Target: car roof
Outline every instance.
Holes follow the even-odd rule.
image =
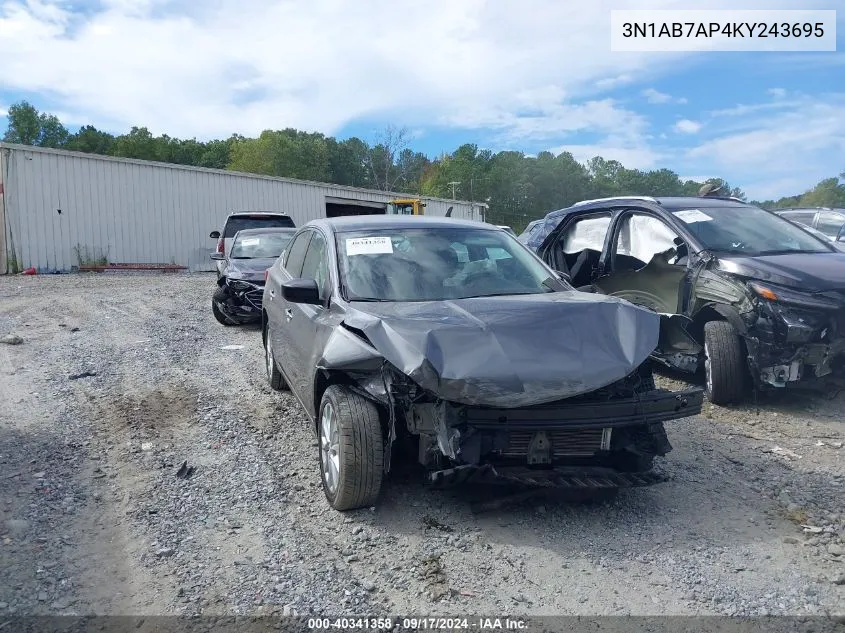
[[[271,217],[289,217],[288,214],[280,212],[270,212],[256,211],[254,212],[238,212],[230,213],[227,217],[227,221],[229,218],[246,217],[262,216]]]
[[[259,228],[243,229],[237,232],[234,236],[243,235],[270,234],[284,233],[282,234],[294,234],[298,229],[291,227],[268,227],[264,228]]]
[[[735,198],[723,197],[691,197],[659,197],[655,199],[659,205],[667,209],[714,208],[718,207],[723,208],[742,208],[755,206]]]
[[[319,226],[334,232],[344,232],[362,230],[408,228],[462,228],[485,229],[493,231],[504,231],[497,226],[483,222],[438,216],[407,216],[375,214],[373,215],[345,216],[334,218],[324,218],[312,220],[303,226]]]
[[[568,207],[549,212],[545,218],[557,218],[581,209],[593,207],[630,205],[635,206],[644,206],[651,205],[671,211],[679,209],[727,207],[744,208],[755,206],[736,198],[711,196],[705,197],[686,196],[670,197],[629,196],[618,196],[580,201]]]

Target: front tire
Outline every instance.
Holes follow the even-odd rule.
[[[747,375],[746,364],[743,352],[743,343],[735,328],[728,321],[710,321],[704,325],[704,339],[706,394],[711,403],[719,405],[731,404],[740,400],[744,393]]]
[[[225,326],[231,326],[238,324],[232,320],[223,313],[218,306],[216,300],[212,297],[212,311],[215,318],[219,323]]]
[[[380,492],[383,476],[383,436],[378,410],[374,403],[339,385],[328,386],[321,400],[318,419],[319,441],[319,457],[322,483],[327,500],[335,510],[344,511],[371,506],[376,502]]]

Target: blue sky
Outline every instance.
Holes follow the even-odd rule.
[[[406,127],[413,133],[412,148],[434,156],[468,142],[493,150],[570,151],[581,161],[600,154],[635,169],[669,168],[689,178],[723,177],[757,199],[797,193],[845,170],[845,9],[837,17],[839,53],[620,53],[609,50],[610,9],[685,8],[682,2],[596,2],[577,7],[554,0],[431,0],[423,2],[312,0],[308,2],[263,0],[84,0],[80,2],[44,0],[0,0],[0,111],[23,98],[60,117],[71,130],[88,123],[119,134],[135,124],[177,137],[222,138],[233,132],[254,135],[266,128],[295,127],[343,137],[355,135],[371,141],[388,125]],[[826,8],[800,0],[745,3],[744,9]],[[697,7],[729,11],[733,2],[713,0]]]

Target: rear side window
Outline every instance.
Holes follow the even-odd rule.
[[[292,277],[296,278],[301,275],[304,260],[307,247],[312,235],[312,231],[308,230],[298,235],[290,245],[286,252],[284,267]]]
[[[264,228],[292,228],[295,226],[292,218],[285,216],[244,216],[229,218],[226,223],[223,238],[232,238],[237,232],[245,229]]]

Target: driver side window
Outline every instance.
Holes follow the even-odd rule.
[[[320,292],[320,299],[325,300],[328,295],[329,289],[329,278],[326,243],[321,233],[315,232],[307,249],[300,277],[315,280]]]
[[[308,243],[311,238],[311,230],[306,230],[298,235],[290,244],[285,254],[284,267],[293,278],[299,277],[301,272],[306,250]]]
[[[615,253],[619,264],[618,268],[629,268],[638,269],[647,265],[655,255],[678,247],[674,241],[678,237],[677,233],[661,220],[651,215],[634,213],[623,218],[617,235]],[[670,259],[670,263],[681,263],[683,262]]]

